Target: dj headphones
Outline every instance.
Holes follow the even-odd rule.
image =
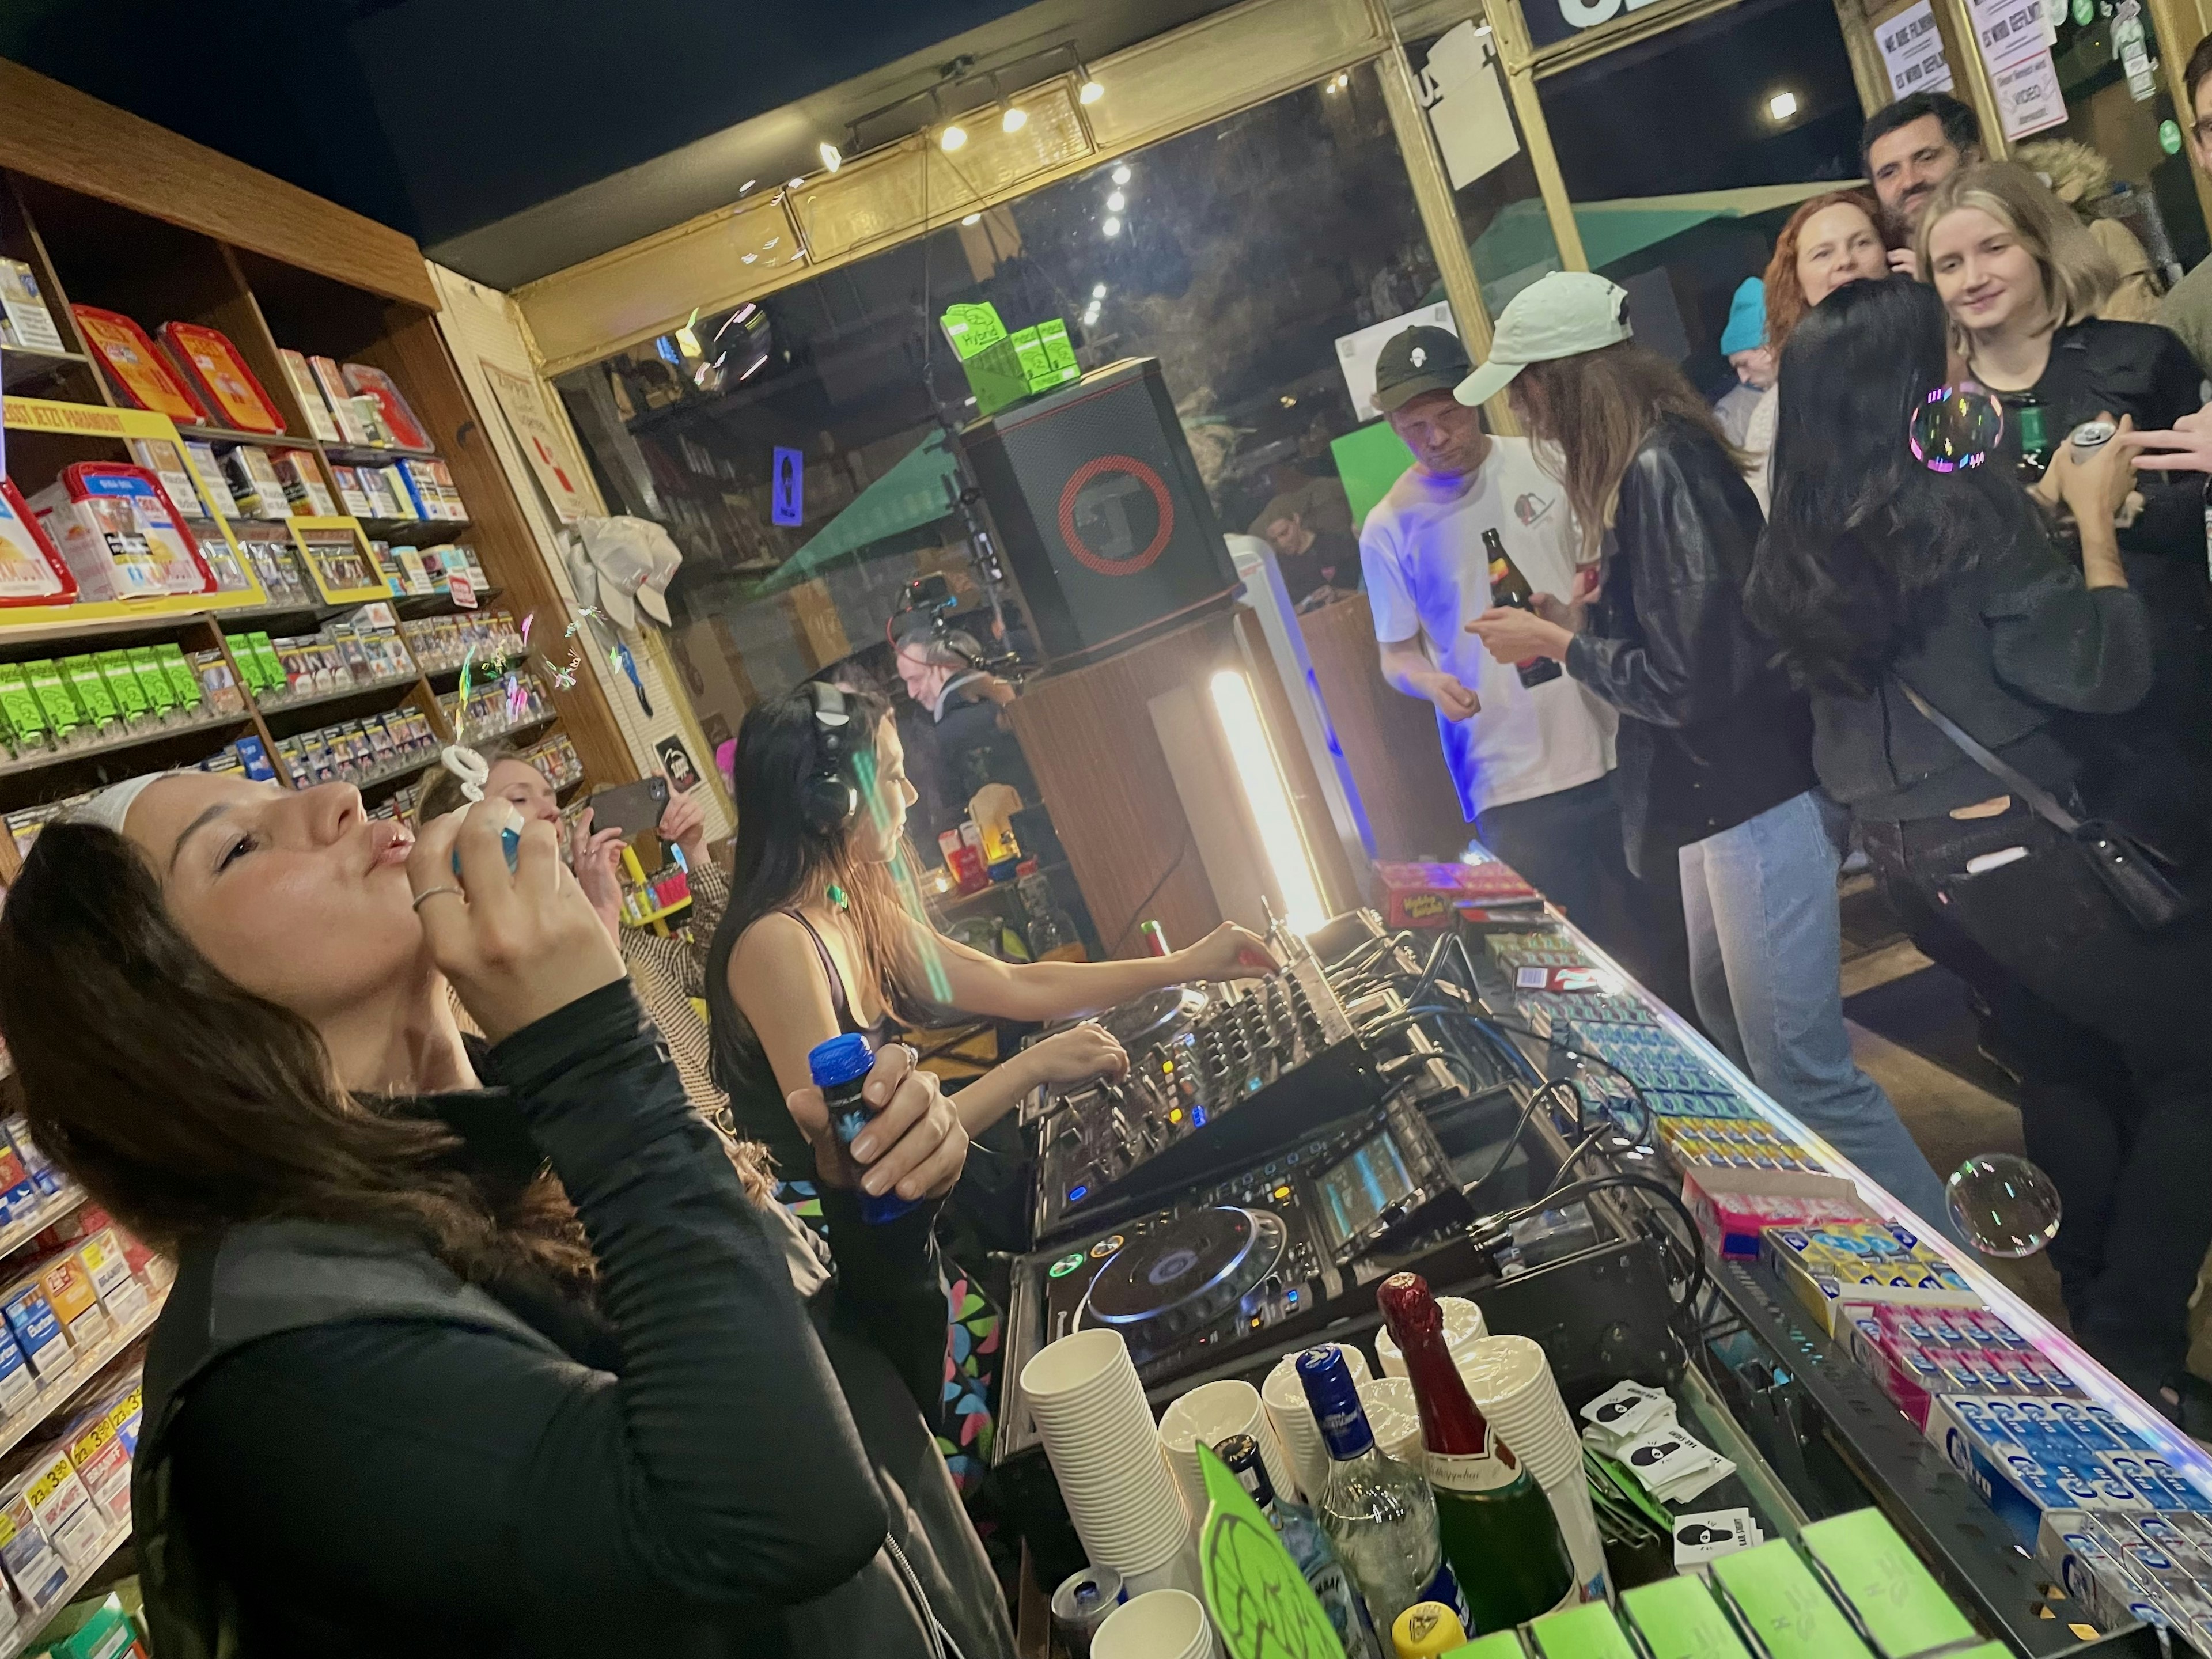
[[[817,752],[817,768],[800,786],[799,805],[802,817],[812,832],[826,839],[837,835],[859,812],[859,792],[849,774],[851,714],[844,692],[836,685],[819,680],[808,683],[811,703],[811,725]]]

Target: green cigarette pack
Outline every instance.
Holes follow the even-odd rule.
[[[1638,1659],[1615,1621],[1610,1607],[1601,1601],[1539,1617],[1528,1627],[1543,1659]]]
[[[165,715],[178,707],[178,700],[168,674],[151,647],[130,647],[125,655],[139,682],[143,694],[156,714]]]
[[[0,713],[4,713],[17,752],[44,746],[48,728],[47,718],[21,665],[0,664]]]
[[[1727,1618],[1703,1582],[1695,1577],[1682,1576],[1662,1580],[1623,1593],[1620,1604],[1652,1659],[1748,1659],[1745,1650]]]
[[[121,714],[100,670],[90,653],[80,653],[61,659],[62,671],[81,708],[94,724],[102,730],[121,724]]]
[[[178,644],[172,642],[155,647],[155,655],[167,674],[178,702],[185,709],[197,709],[202,700],[197,675]]]
[[[105,681],[110,695],[127,720],[136,725],[151,717],[153,710],[124,651],[118,649],[94,653],[94,660]]]
[[[1036,333],[1044,350],[1047,363],[1062,380],[1076,378],[1080,371],[1064,319],[1054,317],[1036,325]]]
[[[251,649],[258,660],[264,688],[272,692],[282,691],[289,687],[289,677],[268,634],[258,631],[248,635]]]
[[[987,302],[953,304],[943,313],[942,325],[960,360],[964,362],[1007,338],[1007,331],[994,305]]]
[[[1868,1651],[1843,1613],[1786,1540],[1775,1540],[1719,1558],[1708,1564],[1707,1570],[1741,1616],[1744,1626],[1771,1659],[1869,1659]]]
[[[1802,1543],[1844,1601],[1852,1608],[1885,1659],[1908,1659],[1974,1638],[1976,1631],[1884,1516],[1870,1507],[1818,1522],[1802,1528]]]
[[[83,723],[84,718],[65,680],[60,665],[50,659],[39,659],[24,665],[23,671],[49,726],[58,739],[66,738]]]

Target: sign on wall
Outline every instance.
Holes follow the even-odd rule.
[[[1491,29],[1468,19],[1449,30],[1431,46],[1417,76],[1417,92],[1437,140],[1452,187],[1456,191],[1481,178],[1521,151],[1520,140],[1508,106]]]
[[[479,366],[551,508],[561,523],[573,523],[596,512],[579,485],[579,467],[562,434],[546,410],[539,383],[508,371],[488,358],[479,357]]]
[[[1917,0],[1916,3],[1873,26],[1893,100],[1919,91],[1949,91],[1953,82],[1929,0]]]
[[[804,524],[803,456],[798,449],[778,447],[773,450],[772,489],[772,523],[782,526],[798,526]]]

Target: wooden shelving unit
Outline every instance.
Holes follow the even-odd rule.
[[[130,460],[129,439],[167,435],[225,452],[240,446],[302,453],[334,503],[343,503],[331,468],[434,457],[449,469],[469,514],[466,520],[236,520],[219,529],[231,543],[326,533],[426,548],[465,540],[492,582],[477,605],[551,620],[563,604],[483,424],[501,416],[473,407],[435,322],[437,295],[417,251],[406,238],[21,69],[0,61],[0,252],[32,267],[63,341],[63,350],[0,349],[9,473],[27,498],[77,460]],[[387,602],[403,622],[455,610],[449,598],[332,592],[303,556],[314,591],[305,603],[258,592],[0,612],[0,661],[27,660],[134,643],[175,642],[188,653],[221,647],[224,632],[308,633],[371,599]],[[259,736],[283,775],[275,738],[409,704],[423,712],[441,740],[450,739],[435,698],[457,678],[450,672],[270,703],[225,720],[126,732],[101,745],[0,761],[0,811],[45,803],[143,769],[195,763],[241,734]],[[124,313],[151,332],[169,320],[220,329],[252,369],[287,427],[283,435],[167,422],[125,407],[89,353],[70,307],[78,302]],[[319,441],[278,354],[281,349],[382,368],[398,385],[433,441],[428,450]],[[555,714],[507,734],[530,738],[558,722],[597,785],[628,781],[637,770],[618,721],[588,676],[563,690],[538,675]],[[393,789],[422,769],[416,762],[365,782],[368,792]],[[12,879],[19,863],[11,839],[0,835],[0,882]]]

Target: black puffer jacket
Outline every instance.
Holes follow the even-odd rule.
[[[1656,425],[1624,474],[1602,590],[1565,659],[1568,672],[1621,712],[1615,780],[1630,864],[1640,872],[1678,848],[1729,829],[1814,787],[1809,708],[1772,661],[1775,647],[1747,622],[1741,600],[1764,521],[1755,498],[1722,448],[1704,431],[1670,417]]]

